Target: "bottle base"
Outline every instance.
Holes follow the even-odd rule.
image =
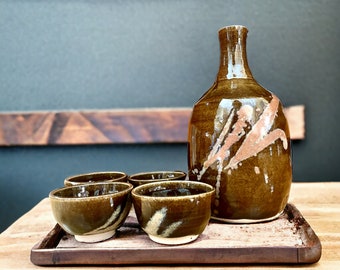
[[[211,216],[211,219],[214,220],[226,223],[243,224],[248,224],[266,222],[271,221],[278,218],[283,212],[283,210],[276,215],[268,218],[260,219],[235,219],[221,218],[213,216]]]

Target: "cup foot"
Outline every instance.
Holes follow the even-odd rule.
[[[115,235],[115,231],[110,231],[106,232],[97,234],[89,235],[75,235],[75,239],[80,242],[91,243],[103,241],[108,239]]]
[[[185,244],[193,241],[197,239],[199,235],[192,235],[180,237],[171,238],[155,236],[153,235],[149,235],[149,238],[153,241],[160,244],[171,245],[176,245]]]

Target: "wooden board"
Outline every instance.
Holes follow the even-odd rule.
[[[0,113],[0,146],[43,145],[105,144],[140,143],[187,143],[187,137],[188,125],[192,109],[190,108],[149,108],[145,109],[127,109],[80,111],[14,112]],[[305,134],[304,125],[304,106],[300,105],[284,108],[289,124],[292,139],[303,139]]]
[[[319,261],[321,254],[321,244],[316,234],[295,206],[288,204],[283,214],[277,219],[266,223],[250,224],[225,224],[212,221],[198,239],[191,243],[175,246],[160,245],[151,241],[148,237],[139,227],[133,212],[130,213],[129,217],[113,238],[99,243],[88,244],[77,242],[74,237],[64,232],[58,225],[40,242],[31,249],[31,261],[37,265],[145,265],[164,264],[168,265],[201,264],[215,264],[246,263],[250,264],[287,263],[313,263]]]

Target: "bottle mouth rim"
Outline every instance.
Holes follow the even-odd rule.
[[[242,25],[227,25],[229,26],[224,26],[219,29],[218,32],[220,32],[224,30],[228,31],[233,30],[246,30],[248,33],[248,30],[246,26]]]

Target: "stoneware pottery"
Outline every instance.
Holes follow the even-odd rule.
[[[154,171],[152,172],[142,172],[134,174],[128,176],[128,181],[134,185],[135,186],[137,186],[143,184],[155,182],[160,181],[179,180],[183,180],[185,179],[187,175],[185,172],[181,171]]]
[[[130,183],[118,182],[113,182],[109,183],[96,183],[71,186],[58,189],[50,192],[49,196],[54,217],[57,222],[65,231],[75,236],[76,240],[82,242],[95,242],[102,241],[111,237],[115,234],[116,230],[120,227],[126,218],[131,208],[131,191],[133,187]]]
[[[246,52],[246,40],[248,31],[244,26],[235,25],[225,27],[219,30],[220,52],[220,64],[216,80],[211,87],[198,101],[194,106],[188,130],[188,155],[189,179],[205,182],[215,187],[216,195],[213,205],[212,217],[222,221],[240,223],[257,222],[275,219],[283,211],[288,199],[292,178],[290,139],[288,126],[281,103],[277,96],[265,89],[255,81],[248,66]]]
[[[193,241],[203,232],[209,221],[211,214],[211,203],[214,193],[214,188],[207,184],[194,181],[177,180],[175,181],[169,181],[157,182],[141,185],[132,190],[132,198],[134,207],[138,221],[141,227],[148,235],[150,239],[157,243],[171,245],[183,244]]]
[[[83,184],[95,182],[118,182],[116,181],[123,182],[127,182],[127,174],[123,172],[115,171],[109,171],[107,172],[94,172],[82,174],[75,175],[67,177],[64,181],[64,185],[67,186]]]

